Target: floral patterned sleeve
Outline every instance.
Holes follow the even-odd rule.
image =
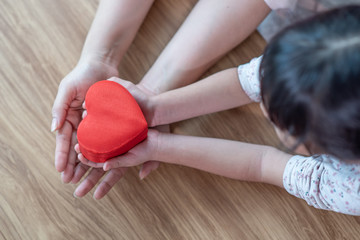
[[[240,83],[243,89],[250,99],[255,102],[259,102],[261,101],[260,88],[259,69],[262,58],[262,56],[260,56],[260,57],[252,59],[249,63],[241,65],[238,68],[238,75]]]
[[[344,162],[327,155],[320,155],[311,157],[295,156],[290,159],[287,164],[283,176],[283,183],[286,190],[291,194],[302,199],[306,200],[308,204],[317,208],[353,215],[360,216],[360,163],[357,164]]]

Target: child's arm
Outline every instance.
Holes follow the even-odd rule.
[[[103,165],[104,170],[115,168],[114,170],[137,165],[152,159],[163,162],[182,165],[195,168],[227,177],[240,180],[268,183],[284,188],[292,195],[306,200],[309,205],[322,209],[360,216],[360,204],[358,191],[360,184],[360,179],[358,174],[360,167],[356,161],[350,162],[341,162],[332,156],[324,155],[318,155],[311,157],[293,156],[271,147],[219,139],[195,137],[161,133],[150,129],[147,139],[124,155],[114,158]],[[105,179],[103,185],[113,185]],[[80,156],[81,161],[85,160]]]
[[[272,147],[227,140],[177,135],[171,134],[159,133],[151,129],[149,132],[148,139],[131,150],[127,154],[115,158],[109,161],[104,164],[104,170],[121,167],[138,165],[151,159],[163,162],[182,165],[202,170],[234,179],[268,183],[283,187],[283,173],[287,162],[292,156],[276,149]]]
[[[125,87],[134,97],[140,106],[150,127],[167,124],[201,115],[228,109],[251,103],[252,101],[244,91],[240,83],[237,68],[230,68],[214,74],[206,78],[187,86],[156,95],[148,94],[141,85],[134,85],[133,83],[115,77],[108,79],[118,83]]]
[[[212,75],[200,81],[179,89],[166,92],[150,98],[150,103],[153,107],[154,117],[154,125],[159,125],[166,124],[210,113],[237,107],[251,102],[250,98],[247,95],[242,88],[240,84],[236,68],[231,68]]]

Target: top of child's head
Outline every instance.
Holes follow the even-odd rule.
[[[342,159],[356,160],[360,158],[360,5],[352,5],[324,12],[287,28],[274,37],[265,50],[260,69],[262,99],[271,121],[279,128],[287,132],[298,139],[299,143],[307,143],[319,153],[326,153]]]

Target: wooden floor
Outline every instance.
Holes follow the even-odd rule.
[[[269,185],[240,182],[183,167],[164,164],[146,180],[140,181],[137,176],[138,169],[132,169],[103,200],[95,201],[90,194],[82,199],[75,199],[72,194],[76,186],[62,183],[54,165],[55,135],[50,133],[51,109],[59,82],[74,66],[78,60],[83,42],[96,10],[98,0],[0,0],[0,185],[0,239],[285,239],[360,239],[360,218],[317,210],[308,206],[304,201],[288,195],[286,191]],[[137,82],[149,68],[189,12],[196,1],[157,0],[119,69],[122,77]],[[172,128],[175,133],[240,140],[248,142],[280,145],[272,129],[262,116],[257,104],[173,124]],[[255,32],[251,37],[224,58],[209,71],[214,72],[243,63],[260,54],[266,42]]]

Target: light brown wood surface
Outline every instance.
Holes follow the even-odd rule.
[[[76,186],[62,183],[54,165],[55,135],[50,133],[51,109],[59,82],[76,64],[88,29],[94,16],[98,2],[94,0],[0,0],[0,194],[0,239],[285,239],[360,239],[360,218],[315,209],[307,206],[306,202],[291,196],[283,189],[264,184],[240,182],[184,167],[162,164],[158,170],[141,182],[137,176],[138,168],[132,168],[104,199],[95,201],[90,194],[82,199],[75,199],[72,194]],[[144,75],[196,2],[192,0],[176,1],[159,0],[154,4],[139,33],[120,66],[121,77],[137,82]],[[193,119],[171,125],[174,133],[231,139],[280,146],[273,131],[256,104]],[[214,72],[243,63],[260,54],[265,45],[264,39],[255,33],[212,68],[209,72]]]

